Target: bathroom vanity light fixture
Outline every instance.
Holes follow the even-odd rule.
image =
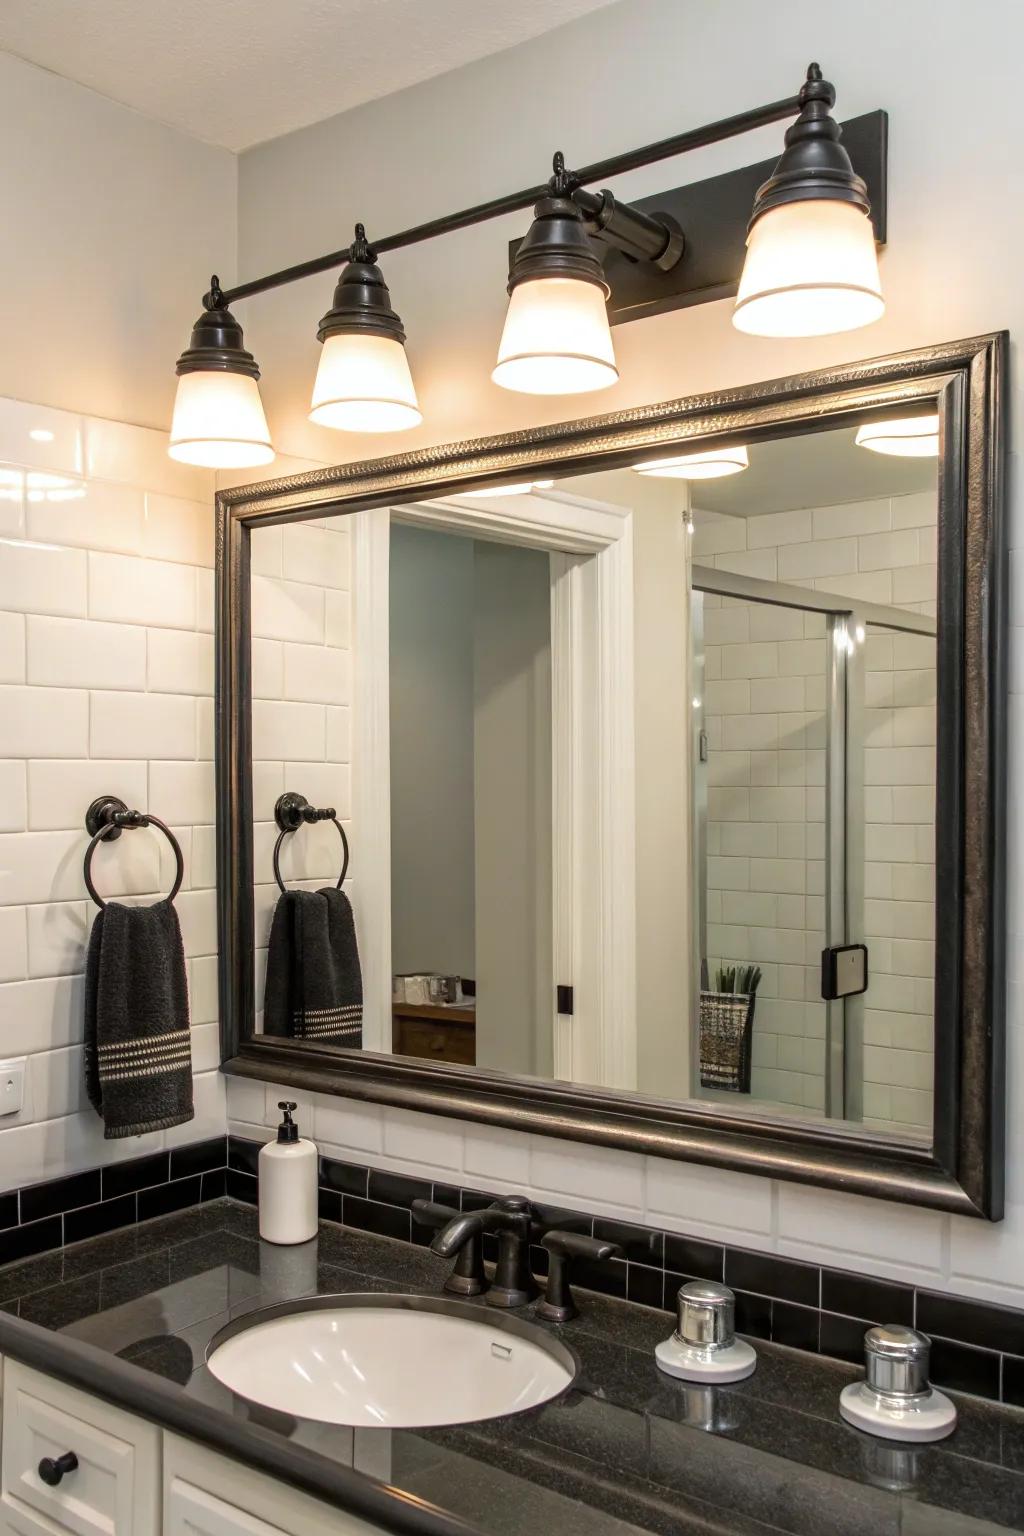
[[[228,308],[227,299],[214,275],[209,293],[204,297],[204,309],[193,329],[189,346],[177,363],[178,382],[168,450],[172,459],[209,468],[242,468],[268,464],[275,457],[258,387],[259,369],[252,354],[244,349],[242,328]]]
[[[939,452],[939,417],[936,413],[891,420],[882,420],[865,423],[858,428],[855,439],[856,444],[877,453],[902,457],[937,457]]]
[[[785,135],[785,149],[771,177],[759,188],[750,223],[746,257],[732,320],[738,330],[773,338],[815,336],[859,328],[880,318],[884,310],[866,182],[854,172],[848,153],[840,142],[841,130],[829,113],[835,101],[835,87],[823,80],[819,66],[812,64],[799,96],[801,113]]]
[[[550,180],[432,220],[370,243],[361,224],[351,246],[223,290],[214,278],[189,347],[178,362],[179,383],[169,450],[173,458],[213,467],[237,468],[269,463],[274,455],[259,394],[258,369],[229,306],[236,301],[340,267],[333,305],[317,331],[323,345],[309,412],[313,422],[353,432],[390,432],[414,427],[422,419],[405,351],[405,334],[377,262],[378,256],[532,207],[535,216],[526,236],[510,250],[507,311],[492,378],[502,388],[539,395],[573,395],[607,388],[619,378],[610,325],[737,294],[734,322],[740,330],[767,336],[807,336],[867,324],[883,312],[874,241],[885,241],[886,114],[877,111],[844,125],[864,176],[857,174],[830,113],[836,92],[812,63],[800,93],[571,171],[557,152]],[[794,116],[779,163],[748,167],[629,204],[588,186]],[[644,467],[646,473],[703,479],[746,467],[734,458],[702,471]]]
[[[317,338],[323,345],[314,386],[309,420],[341,430],[372,433],[405,430],[420,424],[422,418],[405,350],[405,333],[398,315],[391,306],[390,296],[374,252],[367,242],[363,224],[357,224],[349,259],[338,280],[331,309],[321,320]]]
[[[633,467],[635,472],[648,477],[693,480],[717,479],[741,472],[749,467],[748,453],[745,446],[732,446],[641,462]]]

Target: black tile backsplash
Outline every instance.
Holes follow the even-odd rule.
[[[821,1275],[821,1310],[859,1318],[868,1317],[909,1326],[914,1325],[914,1292],[913,1287],[824,1268]]]
[[[216,1137],[204,1141],[172,1149],[170,1153],[170,1178],[174,1180],[192,1175],[222,1170],[225,1166],[225,1137]]]
[[[665,1268],[691,1278],[707,1279],[719,1282],[723,1281],[725,1251],[723,1246],[670,1233],[665,1235],[664,1258]]]
[[[917,1326],[926,1333],[1001,1352],[1024,1357],[1024,1314],[1006,1307],[978,1302],[927,1291],[917,1291]]]
[[[96,1203],[101,1199],[101,1174],[99,1168],[29,1186],[20,1191],[20,1220],[24,1224],[54,1215],[59,1215],[73,1208]]]
[[[725,1257],[725,1283],[734,1289],[741,1289],[817,1308],[820,1304],[820,1271],[816,1266],[739,1249],[727,1249]]]
[[[565,1227],[616,1243],[622,1255],[603,1263],[575,1263],[572,1274],[581,1287],[627,1300],[674,1316],[678,1288],[692,1279],[725,1280],[735,1292],[738,1332],[862,1365],[864,1332],[874,1323],[899,1322],[916,1325],[933,1339],[931,1376],[937,1385],[1024,1407],[1024,1312],[744,1249],[536,1202],[531,1266],[538,1277],[546,1274],[547,1254],[537,1239],[546,1231]],[[117,1244],[117,1230],[227,1195],[249,1204],[257,1203],[259,1142],[231,1136],[215,1138],[0,1194],[0,1266],[26,1259],[43,1266],[54,1249],[105,1233]],[[412,1219],[411,1203],[419,1197],[465,1211],[484,1208],[498,1197],[483,1191],[322,1157],[319,1165],[320,1217],[381,1236],[425,1244],[433,1232]],[[497,1241],[485,1234],[484,1256],[493,1262]]]
[[[71,1243],[98,1236],[135,1223],[137,1219],[137,1194],[133,1192],[64,1213],[64,1243]]]
[[[641,1226],[600,1218],[596,1218],[593,1225],[593,1237],[614,1243],[620,1248],[625,1259],[645,1265],[664,1266],[664,1235]]]
[[[931,1380],[937,1386],[991,1398],[998,1399],[1000,1391],[1001,1357],[998,1353],[935,1337],[932,1342],[930,1369]]]
[[[368,1177],[368,1195],[370,1199],[399,1207],[410,1208],[414,1199],[433,1200],[433,1182],[386,1171],[370,1169]]]

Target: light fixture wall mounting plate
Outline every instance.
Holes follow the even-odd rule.
[[[686,234],[681,260],[666,272],[649,261],[638,261],[610,246],[604,246],[603,275],[609,286],[608,316],[611,326],[717,300],[735,297],[744,263],[747,229],[758,189],[771,177],[777,163],[779,157],[633,201],[629,208],[670,221]],[[870,218],[877,244],[884,245],[887,237],[887,188],[888,114],[881,109],[841,122],[842,142],[864,182],[871,205]],[[509,247],[510,264],[521,241],[512,240]]]

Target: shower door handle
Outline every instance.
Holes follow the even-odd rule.
[[[850,945],[827,947],[822,952],[821,995],[823,1000],[830,1001],[862,994],[868,989],[868,950],[866,945],[859,943]]]

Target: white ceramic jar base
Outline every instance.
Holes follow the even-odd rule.
[[[675,1378],[698,1382],[724,1384],[741,1380],[753,1374],[756,1366],[756,1354],[754,1349],[744,1341],[737,1339],[727,1346],[711,1349],[688,1346],[674,1335],[655,1346],[655,1357],[658,1368]]]
[[[930,1389],[919,1397],[898,1398],[874,1392],[863,1380],[847,1385],[840,1395],[840,1413],[845,1420],[861,1430],[878,1437],[905,1442],[929,1442],[946,1438],[956,1427],[957,1411],[951,1400],[938,1390]]]

